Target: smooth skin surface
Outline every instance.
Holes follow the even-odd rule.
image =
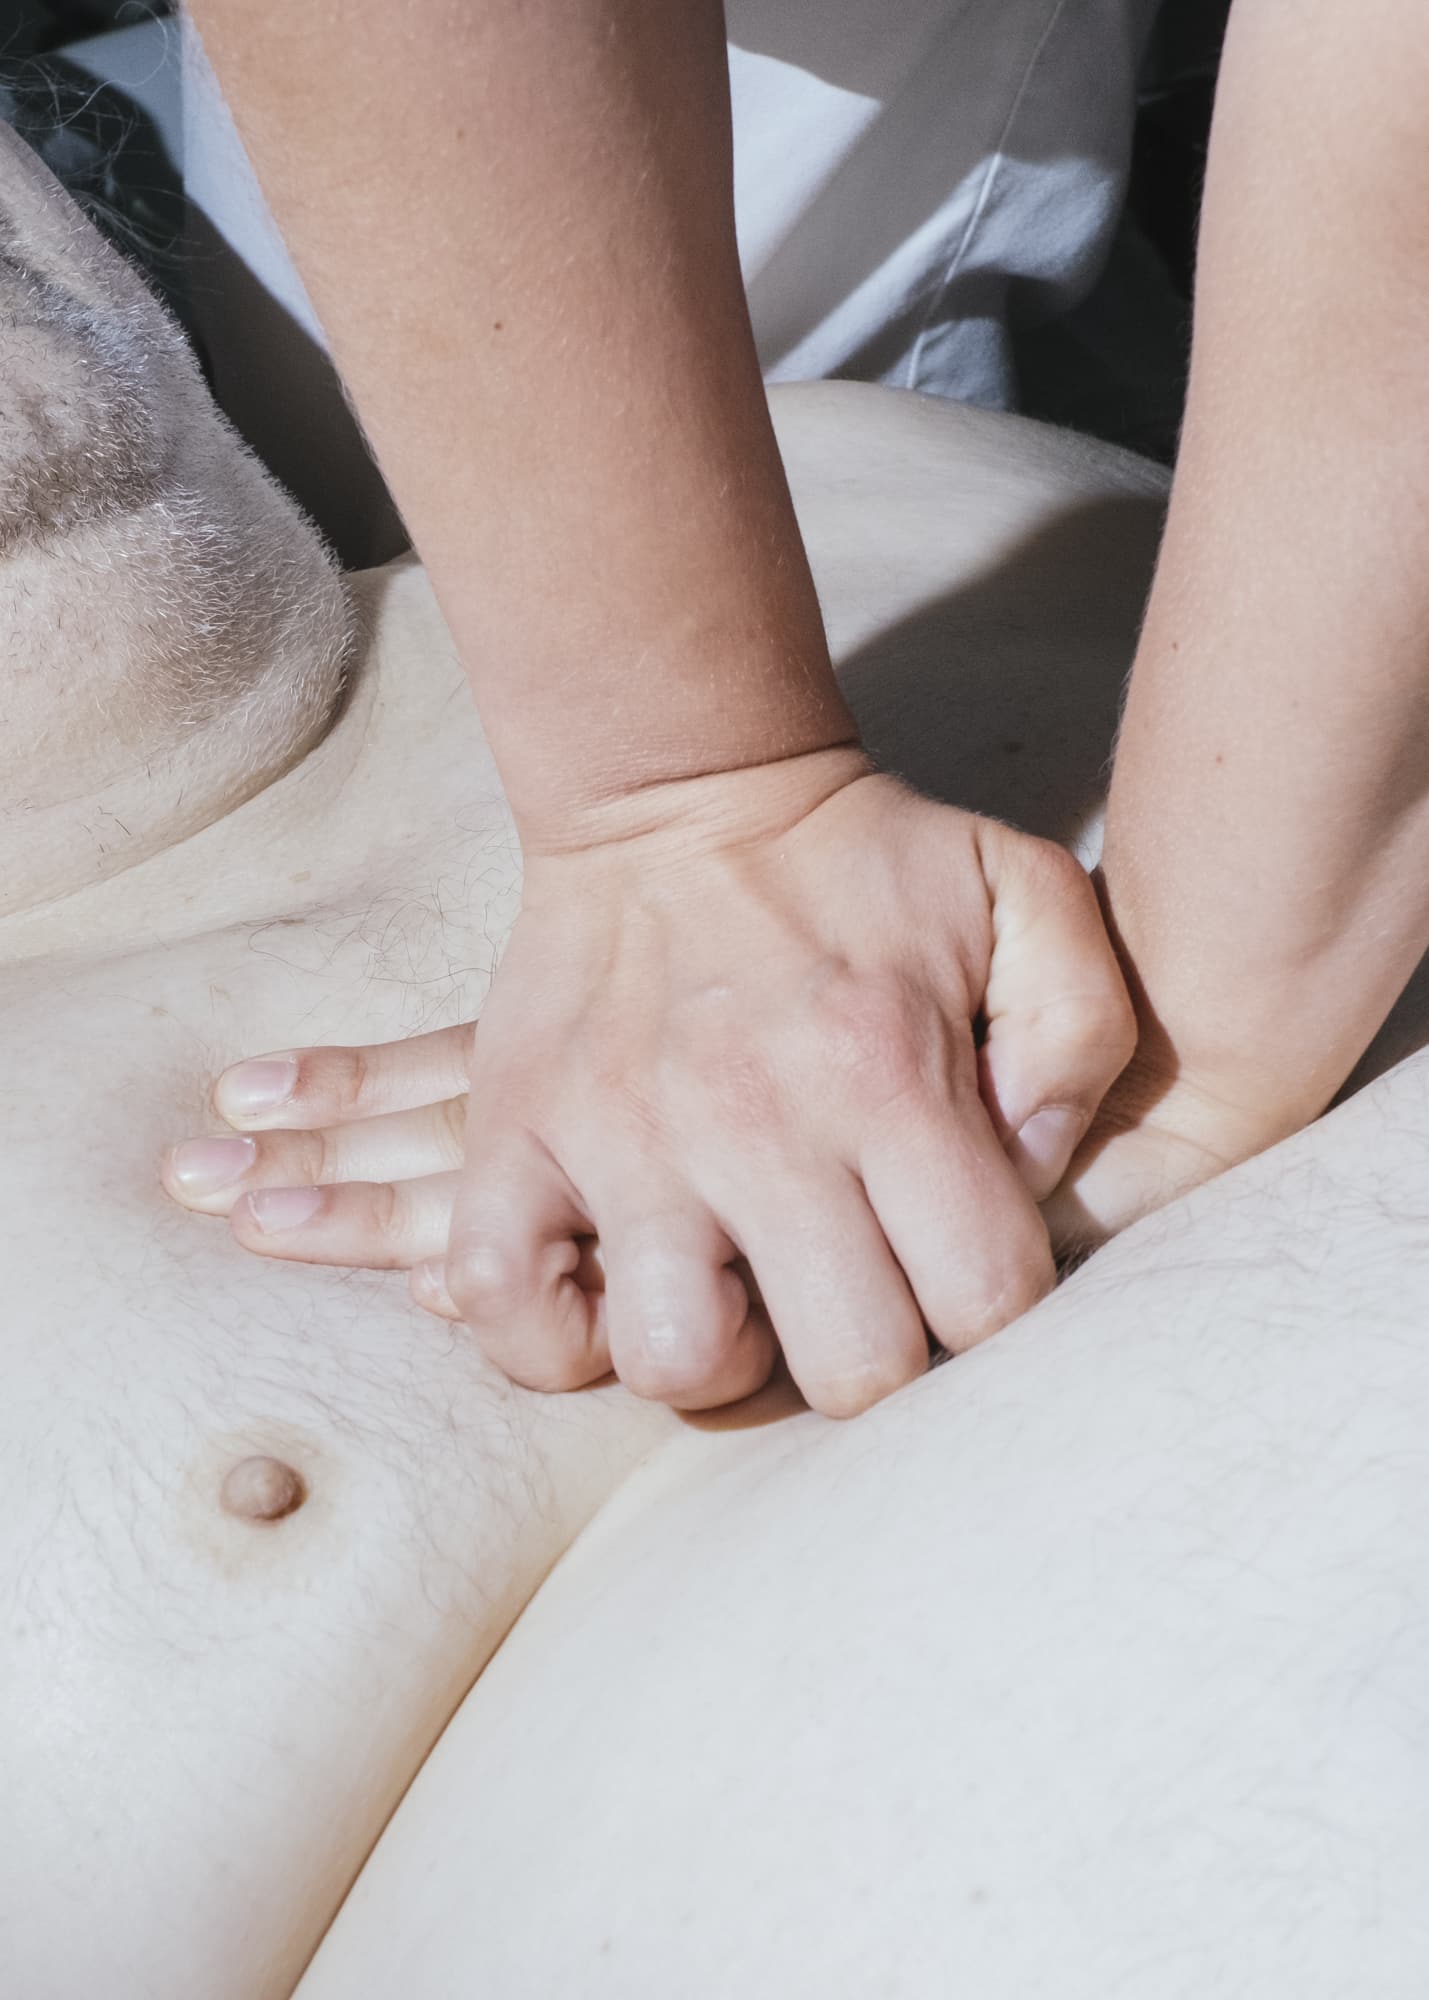
[[[1015,1328],[843,1432],[800,1424],[745,1433],[719,1464],[698,1432],[673,1442],[625,1484],[542,1589],[427,1761],[298,1990],[301,2000],[374,2000],[403,1975],[440,2000],[469,1993],[636,1996],[895,1992],[934,2000],[955,1974],[981,1994],[1097,2000],[1109,1990],[1192,1998],[1251,1979],[1264,2000],[1329,2000],[1365,1988],[1410,2000],[1429,1972],[1420,1883],[1429,1854],[1429,1584],[1413,1524],[1429,1492],[1425,1124],[1429,1058],[1421,1053],[1310,1130],[1128,1232]],[[390,1107],[450,1088],[471,1050],[460,1028],[360,1053],[303,1052],[287,1114],[313,1123],[382,1112],[327,1134],[329,1169],[421,1173],[440,1163],[424,1119]],[[291,1170],[301,1133],[264,1134],[250,1183]]]
[[[298,1990],[300,2000],[378,2000],[405,1984],[434,1999],[779,2000],[790,1994],[936,2000],[961,1989],[983,2000],[1191,2000],[1241,1992],[1262,2000],[1418,1999],[1429,1980],[1429,1580],[1420,1527],[1429,1498],[1429,1253],[1423,1219],[1429,1203],[1429,1061],[1417,1056],[1321,1122],[1125,1232],[1017,1325],[845,1427],[807,1419],[713,1439],[687,1432],[628,1481],[540,1591],[424,1765]]]

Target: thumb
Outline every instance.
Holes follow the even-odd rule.
[[[982,1009],[986,1030],[979,1056],[981,1095],[1007,1152],[1039,1203],[1057,1186],[1107,1090],[1134,1053],[1138,1024],[1090,876],[1065,848],[990,823],[982,840],[984,872],[992,898],[993,945]]]

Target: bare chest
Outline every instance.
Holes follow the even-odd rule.
[[[4,1776],[17,1810],[0,1840],[0,1879],[15,1887],[26,1991],[76,1992],[118,1962],[134,1976],[115,1990],[285,1993],[413,1772],[539,1580],[669,1422],[610,1389],[552,1403],[513,1388],[485,1366],[464,1336],[417,1313],[400,1281],[260,1265],[235,1248],[225,1228],[172,1210],[155,1178],[162,1147],[205,1123],[207,1078],[242,1049],[314,1040],[399,1032],[402,1003],[340,968],[319,927],[296,925],[110,964],[11,980],[5,1002],[0,1219],[5,1394],[0,1409],[0,1605],[9,1631]],[[87,1829],[86,1926],[74,1924],[73,1832]]]

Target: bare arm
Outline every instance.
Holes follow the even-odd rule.
[[[1092,1243],[1227,1164],[1269,1146],[1321,1112],[1365,1050],[1429,942],[1429,214],[1421,197],[1429,165],[1429,55],[1413,0],[1239,0],[1232,15],[1217,105],[1202,226],[1191,391],[1168,524],[1114,764],[1103,865],[1105,901],[1138,1004],[1140,1039],[1048,1211],[1054,1239]]]
[[[1202,231],[1191,396],[1168,530],[1130,692],[1112,788],[1105,866],[1111,912],[1145,989],[1142,1053],[1118,1092],[1123,1106],[1176,1080],[1186,1130],[1233,1154],[1277,1138],[1320,1111],[1368,1043],[1429,940],[1429,106],[1429,45],[1415,0],[1240,0],[1232,18],[1217,109]]]
[[[571,1387],[614,1368],[638,1392],[695,1407],[740,1398],[768,1377],[778,1342],[809,1400],[832,1414],[856,1411],[927,1367],[928,1331],[950,1348],[991,1334],[1052,1282],[1052,1253],[1034,1198],[1054,1183],[1133,1039],[1132,1015],[1085,876],[1064,852],[913,796],[865,760],[835,680],[765,405],[736,256],[722,9],[712,0],[410,0],[397,25],[371,0],[299,11],[270,0],[199,0],[199,23],[466,663],[524,846],[523,906],[482,1015],[467,1106],[470,1137],[440,1282],[489,1354],[529,1387]],[[579,1238],[602,1243],[604,1292],[584,1284]]]
[[[420,3],[394,14],[378,0],[199,0],[192,9],[464,659],[527,848],[572,844],[607,799],[653,781],[739,767],[853,741],[854,727],[832,675],[813,589],[768,419],[735,250],[725,45],[719,0],[486,0],[479,6]]]

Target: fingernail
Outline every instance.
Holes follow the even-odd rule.
[[[247,1197],[250,1213],[257,1228],[266,1234],[280,1233],[300,1226],[311,1219],[323,1202],[322,1190],[310,1188],[280,1188],[256,1191]]]
[[[1063,1173],[1085,1126],[1085,1119],[1079,1111],[1066,1108],[1046,1108],[1036,1113],[1025,1122],[1016,1135],[1013,1148],[1013,1157],[1035,1197],[1040,1200],[1050,1193]]]
[[[234,1135],[199,1139],[183,1142],[173,1148],[169,1163],[172,1178],[184,1192],[195,1195],[208,1195],[229,1186],[253,1165],[258,1150],[252,1138]]]
[[[277,1108],[290,1098],[296,1085],[298,1066],[296,1056],[253,1060],[240,1063],[223,1072],[214,1088],[215,1101],[223,1114],[255,1115]]]

